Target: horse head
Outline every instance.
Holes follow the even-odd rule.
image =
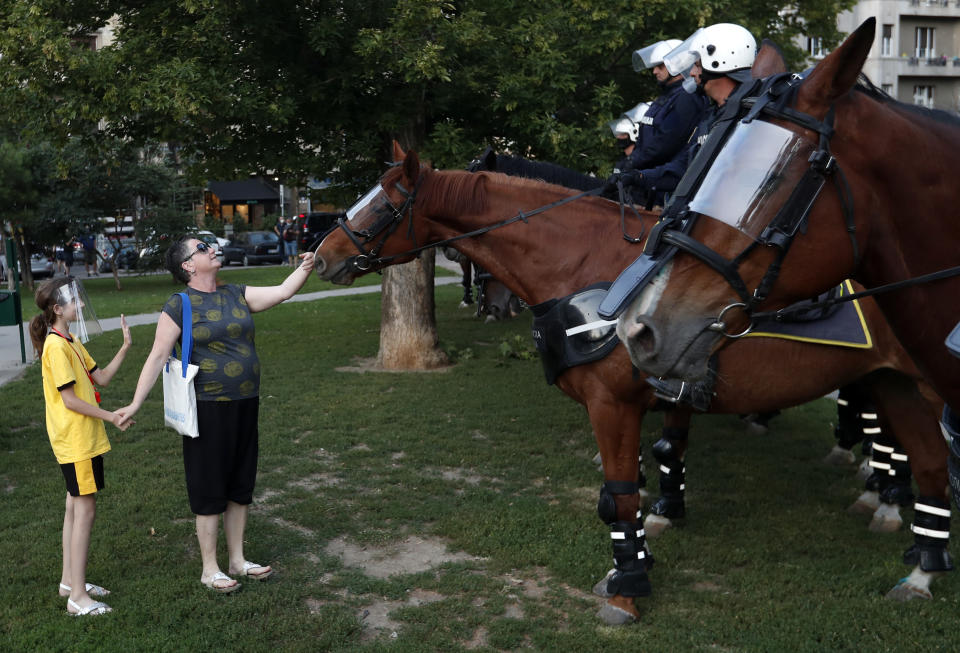
[[[845,217],[853,200],[845,181],[855,175],[860,161],[849,145],[849,132],[839,133],[853,117],[849,108],[859,100],[851,93],[873,38],[875,20],[870,19],[819,64],[805,79],[780,77],[776,90],[763,93],[775,99],[748,115],[753,104],[745,103],[711,162],[689,194],[684,226],[665,231],[661,241],[677,248],[672,257],[619,318],[618,332],[637,366],[656,375],[696,379],[706,376],[708,359],[714,351],[752,328],[752,314],[760,309],[779,308],[822,292],[849,276],[855,267],[857,244],[847,236]],[[783,69],[782,58],[767,41],[756,59],[752,73],[758,79]],[[870,211],[859,193],[856,199],[859,211]],[[813,255],[820,263],[815,267],[801,264]],[[835,117],[838,137],[832,141]]]

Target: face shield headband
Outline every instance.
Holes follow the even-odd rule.
[[[56,295],[55,302],[58,306],[62,307],[69,323],[68,330],[77,336],[81,343],[87,343],[91,337],[101,334],[103,330],[97,318],[85,289],[81,282],[75,278],[69,282],[59,287]]]
[[[824,122],[788,107],[801,77],[781,75],[766,79],[757,96],[728,104],[697,157],[680,182],[673,200],[648,238],[643,255],[623,272],[611,287],[597,312],[605,319],[617,318],[679,250],[688,252],[719,273],[736,292],[741,301],[726,307],[711,328],[731,337],[743,336],[752,328],[734,336],[726,333],[722,317],[727,310],[738,307],[750,314],[766,297],[779,272],[780,266],[797,232],[805,230],[808,216],[828,177],[836,179],[856,262],[859,252],[853,232],[852,202],[848,187],[839,185],[842,176],[833,175],[837,168],[829,149],[834,111],[830,109]],[[709,217],[720,220],[750,236],[751,244],[734,259],[728,260],[688,235],[701,212]],[[750,294],[738,271],[739,265],[758,244],[776,246],[779,252],[755,291]],[[819,134],[819,145],[783,128],[763,121],[750,125],[761,114],[791,122]],[[808,167],[793,189],[781,188],[781,174],[796,166],[805,156]],[[766,203],[777,201],[790,192],[772,219],[764,220],[757,210]],[[737,154],[754,158],[752,168],[748,165],[737,181]],[[773,139],[768,143],[759,143],[764,138]],[[747,197],[734,196],[742,190]]]

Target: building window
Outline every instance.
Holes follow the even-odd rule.
[[[930,108],[934,108],[934,96],[935,86],[919,85],[914,85],[914,104]]]
[[[823,58],[826,54],[823,49],[821,37],[807,37],[807,51],[810,56],[814,58]]]
[[[881,90],[888,95],[892,96],[893,94],[893,84],[887,83],[883,84],[881,84]]]
[[[933,58],[936,56],[935,47],[935,27],[917,27],[915,31],[915,56],[919,58]]]
[[[881,47],[881,56],[891,56],[892,44],[892,40],[893,24],[885,24],[882,26]]]

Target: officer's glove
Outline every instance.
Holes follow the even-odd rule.
[[[603,188],[603,195],[614,194],[618,187],[618,182],[622,184],[625,190],[631,187],[643,187],[643,176],[641,171],[632,169],[614,173],[607,179]]]

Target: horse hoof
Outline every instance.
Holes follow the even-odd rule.
[[[879,493],[871,491],[864,491],[857,499],[847,510],[849,514],[854,514],[873,515],[879,507],[880,504]]]
[[[902,519],[895,519],[888,516],[875,516],[871,521],[868,527],[868,530],[875,533],[894,533],[900,530],[902,526]]]
[[[643,510],[650,505],[651,496],[649,492],[645,489],[640,489],[638,492],[640,506]]]
[[[855,463],[856,458],[853,452],[835,445],[823,460],[823,463],[832,466],[847,466]]]
[[[767,435],[769,431],[768,425],[766,425],[751,421],[747,421],[745,429],[747,434],[750,436],[759,437]]]
[[[469,302],[465,301],[462,300],[459,305],[459,308],[466,308],[472,306],[473,302]]]
[[[488,314],[483,322],[487,324],[497,322],[498,320],[495,315],[490,315]]]
[[[603,579],[594,585],[593,590],[592,590],[594,594],[603,598],[611,598],[613,595],[607,591],[608,580],[615,573],[616,569],[611,569]]]
[[[606,625],[615,626],[627,625],[636,622],[639,616],[609,603],[607,603],[602,606],[597,615]]]
[[[857,470],[856,477],[858,480],[865,481],[872,475],[873,469],[869,465],[869,458],[865,458],[861,463]]]
[[[671,520],[662,516],[653,514],[648,514],[644,521],[644,531],[647,539],[654,539],[660,536],[662,533],[673,525]]]
[[[906,602],[915,599],[921,599],[932,600],[932,594],[929,590],[915,586],[904,581],[901,581],[885,595],[885,598],[902,602]]]

